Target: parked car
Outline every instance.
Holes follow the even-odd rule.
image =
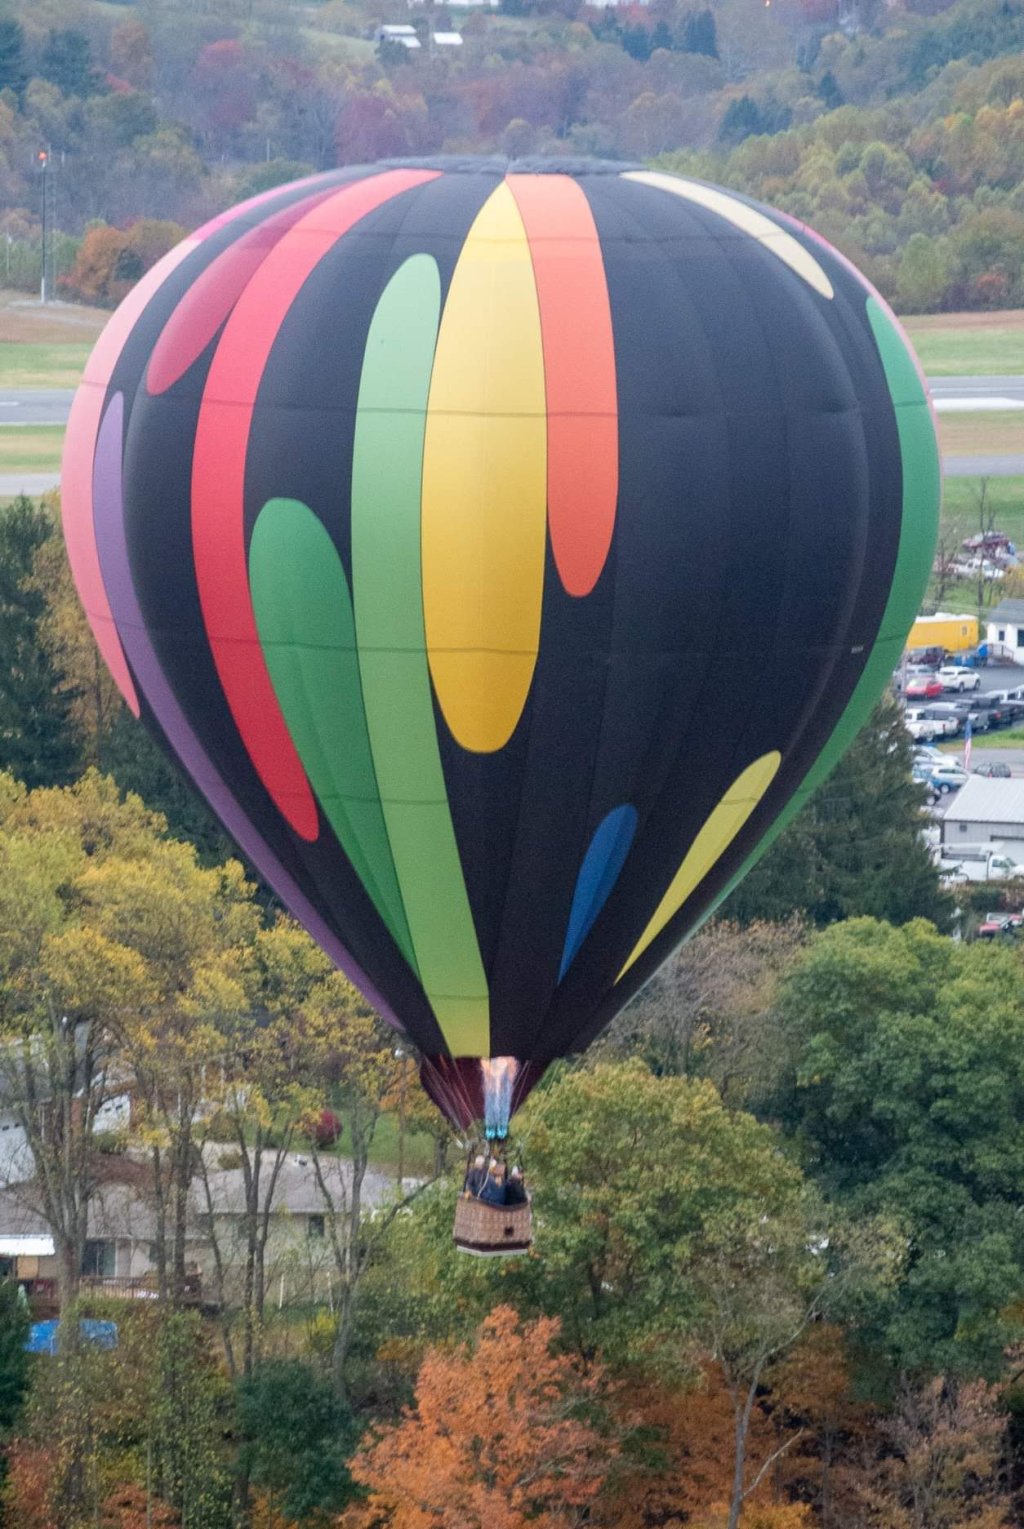
[[[985,919],[978,927],[977,934],[979,939],[993,939],[1003,936],[1013,937],[1017,931],[1008,916],[1000,914],[988,914]]]
[[[912,772],[914,778],[927,786],[933,795],[944,796],[960,788],[970,777],[955,761],[942,763],[915,765]]]
[[[1024,703],[1024,685],[1013,688],[989,692],[992,695],[1003,701],[1017,703]]]
[[[922,648],[908,650],[907,657],[908,665],[912,667],[921,667],[929,669],[935,669],[947,660],[947,650],[940,646],[927,646]]]
[[[936,722],[936,736],[949,737],[955,736],[960,729],[961,723],[958,715],[946,710],[930,706],[919,709],[921,716],[928,720]]]
[[[930,742],[938,735],[942,726],[940,722],[927,718],[922,710],[910,709],[904,714],[904,724],[913,739]]]
[[[917,699],[933,699],[942,695],[944,688],[943,682],[934,675],[921,675],[907,681],[905,689],[905,695],[908,700]]]
[[[975,700],[961,699],[955,702],[941,703],[949,706],[960,718],[962,727],[969,717],[974,732],[980,732],[987,731],[992,724],[992,716],[988,710],[977,705]]]
[[[943,690],[961,692],[969,690],[978,690],[980,686],[980,675],[974,670],[960,667],[950,664],[944,666],[937,671],[936,678],[941,682]]]
[[[998,936],[1016,936],[1024,925],[1024,913],[1007,913],[999,911],[987,913],[977,931],[980,938],[994,938]]]
[[[1005,725],[1010,721],[1013,714],[1013,703],[1004,702],[991,695],[980,695],[974,697],[970,706],[980,714],[987,717],[989,727],[995,728]]]
[[[972,773],[982,777],[991,778],[1011,778],[1010,766],[1003,761],[982,763],[975,768]]]

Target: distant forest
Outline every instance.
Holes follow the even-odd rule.
[[[305,6],[282,0],[0,0],[0,281],[30,291],[39,281],[44,180],[54,244],[55,275],[65,296],[112,305],[180,233],[237,199],[308,172],[390,156],[444,153],[571,154],[651,161],[746,191],[808,221],[847,253],[904,312],[1024,305],[1024,0],[927,0],[887,5],[871,0],[655,0],[651,4],[600,8],[569,0],[501,0],[500,10],[467,11],[388,0],[335,0]],[[412,20],[424,44],[417,52],[372,41],[378,23]],[[460,30],[462,47],[430,47],[430,28]]]

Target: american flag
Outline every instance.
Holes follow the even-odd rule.
[[[965,722],[963,758],[964,769],[969,771],[970,767],[972,744],[972,727],[969,715]]]

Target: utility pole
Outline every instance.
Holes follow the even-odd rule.
[[[38,151],[37,158],[40,172],[42,249],[40,296],[41,303],[45,305],[50,297],[50,248],[52,241],[54,217],[51,205],[51,186],[52,174],[50,164],[51,150],[47,149]]]

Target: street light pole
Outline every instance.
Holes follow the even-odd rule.
[[[49,165],[49,150],[39,150],[37,157],[40,171],[42,214],[41,218],[42,240],[42,261],[40,295],[41,304],[45,305],[48,300],[48,200],[47,172]]]

